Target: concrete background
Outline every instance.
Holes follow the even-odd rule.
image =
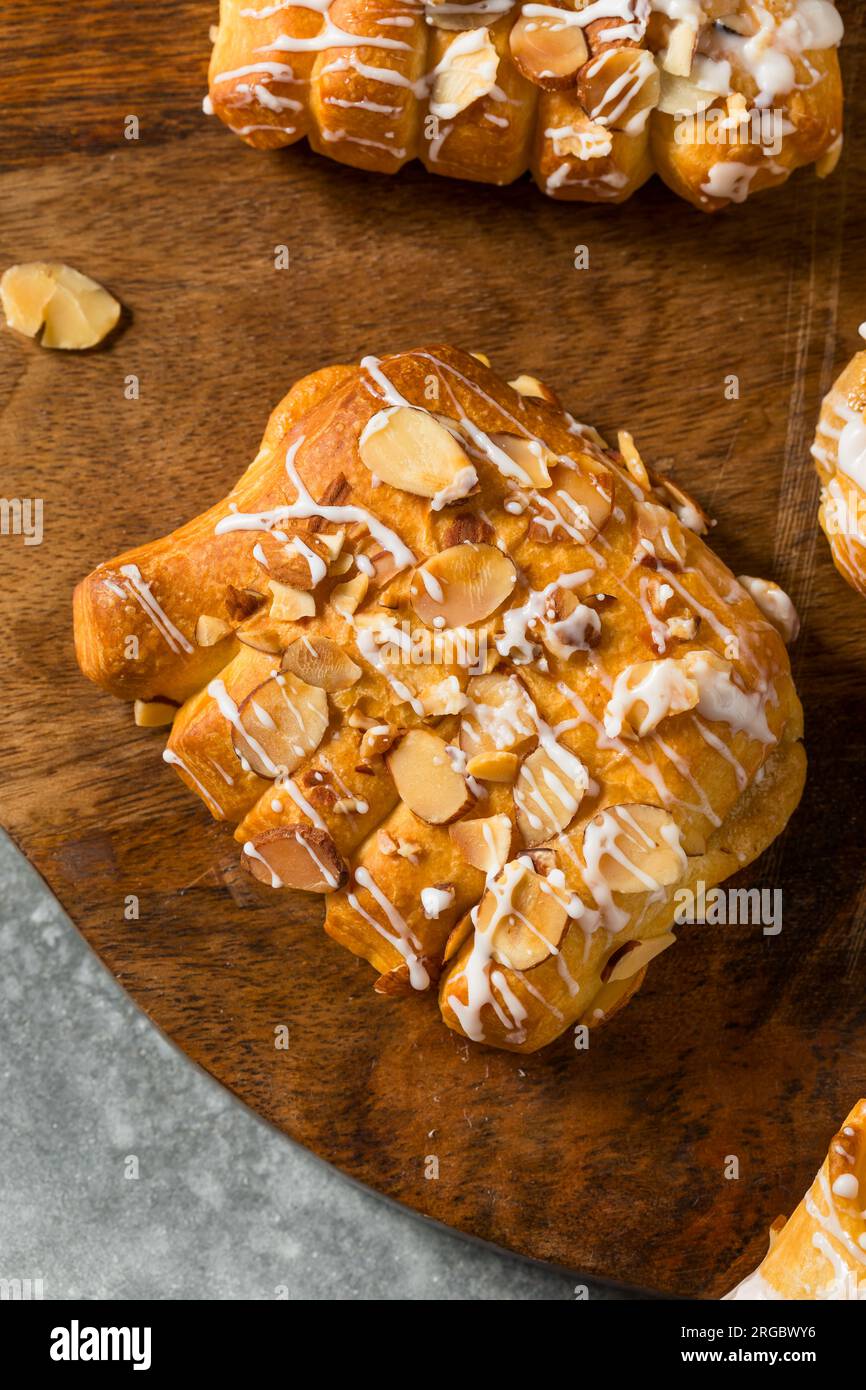
[[[60,907],[5,836],[0,837],[0,1278],[43,1278],[45,1298],[125,1299],[540,1300],[575,1298],[575,1281],[447,1234],[369,1194],[265,1125],[162,1038],[90,952]],[[621,1298],[615,1291],[590,1287],[591,1298]],[[138,1178],[126,1176],[137,1159]]]

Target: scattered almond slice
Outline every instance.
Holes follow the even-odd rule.
[[[344,885],[348,877],[348,870],[330,835],[322,828],[298,824],[266,830],[245,844],[241,861],[245,869],[257,879],[275,888],[284,887],[321,894],[335,891]]]
[[[686,20],[681,20],[674,24],[670,32],[667,47],[662,58],[662,68],[666,72],[678,77],[689,78],[698,38],[697,27]]]
[[[517,573],[512,560],[493,545],[468,543],[450,547],[436,555],[415,570],[410,586],[410,596],[415,611],[420,620],[431,627],[459,628],[479,623],[495,612],[510,596],[517,581]]]
[[[541,399],[548,403],[556,406],[560,404],[558,396],[548,385],[532,375],[526,374],[520,374],[514,379],[510,380],[508,384],[519,394],[523,396]]]
[[[98,345],[114,328],[119,320],[121,306],[101,285],[66,264],[37,262],[11,266],[0,279],[0,297],[8,326],[30,337],[35,337],[44,324],[43,347],[70,350],[84,350]]]
[[[400,490],[446,504],[440,500],[453,501],[466,495],[477,485],[477,474],[467,454],[453,435],[428,412],[412,407],[387,407],[371,418],[360,435],[359,448],[362,461],[376,478]]]
[[[289,672],[283,672],[269,678],[248,695],[239,708],[237,725],[232,726],[232,741],[236,754],[257,775],[271,779],[293,772],[307,756],[319,746],[328,724],[328,701],[325,691],[307,684]]]
[[[157,700],[148,701],[137,699],[134,703],[134,721],[137,726],[143,728],[163,727],[171,724],[178,710],[177,706],[167,701]]]
[[[718,94],[700,86],[689,78],[673,76],[668,72],[662,72],[659,99],[657,108],[661,113],[671,115],[693,115],[709,108],[717,99]]]
[[[487,890],[478,909],[477,928],[480,932],[490,931],[493,958],[503,966],[519,971],[530,969],[546,960],[558,947],[566,930],[568,919],[565,907],[546,885],[546,881],[532,870],[523,859],[509,862]]]
[[[195,640],[197,645],[201,647],[210,647],[215,645],[227,636],[231,634],[233,630],[230,623],[216,616],[201,614],[197,621],[195,631]]]
[[[272,579],[268,585],[272,598],[268,615],[271,622],[293,622],[303,618],[314,617],[316,613],[316,603],[313,594]]]
[[[387,764],[399,796],[409,809],[422,820],[435,825],[447,824],[457,818],[472,802],[473,798],[464,777],[453,768],[443,739],[427,730],[419,728],[410,730],[386,755]]]
[[[498,874],[509,857],[513,831],[509,817],[503,813],[485,818],[462,820],[449,827],[449,835],[467,863],[486,874]]]
[[[610,518],[613,507],[614,488],[612,476],[608,471],[586,465],[572,468],[560,463],[551,473],[551,487],[537,500],[529,530],[530,539],[543,542],[560,542],[570,540],[585,544],[591,542],[602,530]]]
[[[698,684],[688,667],[687,660],[666,657],[658,660],[635,663],[623,669],[616,677],[604,714],[604,728],[609,738],[623,736],[644,738],[667,718],[693,709],[699,704],[700,694]]]
[[[353,615],[366,595],[369,585],[369,580],[366,574],[360,573],[352,579],[335,587],[330,596],[332,605],[343,617],[349,617]]]
[[[487,543],[494,540],[495,534],[489,522],[476,513],[461,513],[448,519],[442,535],[442,548],[468,543]]]
[[[452,120],[471,105],[489,95],[495,87],[499,61],[499,56],[486,28],[480,28],[460,36],[452,42],[435,70],[429,110],[431,114],[440,120]]]
[[[781,587],[774,582],[748,576],[739,576],[738,581],[747,591],[762,614],[779,632],[786,644],[795,641],[800,629],[800,620],[793,602]]]
[[[578,74],[577,94],[582,106],[592,121],[612,129],[629,132],[641,126],[648,112],[656,106],[660,95],[660,75],[653,56],[646,49],[619,47],[604,51],[584,65]]]
[[[563,9],[560,16],[549,11],[545,14],[528,16],[522,12],[510,31],[509,42],[512,59],[523,76],[542,88],[552,90],[571,87],[576,82],[578,73],[589,57],[589,49],[582,30],[573,20],[568,10]]]
[[[553,757],[546,747],[540,746],[526,758],[520,770],[514,792],[514,800],[517,811],[517,824],[526,845],[532,847],[550,839],[568,826],[574,817],[588,788],[589,782],[588,772],[582,761],[559,743]]]
[[[673,818],[661,808],[639,803],[629,803],[606,809],[594,818],[585,829],[583,845],[588,885],[592,891],[594,882],[599,877],[608,891],[630,894],[652,891],[679,881],[685,865],[679,830]]]
[[[628,942],[616,948],[609,958],[601,973],[601,978],[604,983],[626,980],[643,971],[648,964],[676,941],[676,937],[670,932],[651,939]]]
[[[492,442],[509,456],[527,476],[533,487],[544,489],[551,487],[551,478],[549,469],[555,466],[557,457],[538,440],[506,434],[495,434],[490,436]]]
[[[282,661],[282,669],[290,672],[309,685],[331,692],[348,689],[358,681],[362,674],[361,669],[336,642],[326,637],[310,635],[297,638],[285,651]]]
[[[520,755],[529,751],[537,743],[537,730],[532,702],[525,688],[515,676],[495,672],[474,677],[467,686],[467,695],[470,702],[462,717],[458,744],[469,760],[485,752],[505,751]]]
[[[467,774],[475,779],[505,784],[513,783],[517,775],[520,761],[514,752],[489,750],[480,752],[468,760],[466,766]]]
[[[484,366],[489,369],[491,368],[491,361],[487,354],[480,352],[472,352],[470,355],[478,361]]]
[[[332,564],[339,558],[345,539],[346,533],[345,526],[332,533],[328,533],[321,531],[317,532],[315,538],[318,544],[325,550],[328,559]]]

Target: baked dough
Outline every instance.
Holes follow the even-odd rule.
[[[271,150],[307,138],[315,150],[347,165],[392,174],[417,156],[435,174],[506,185],[529,170],[542,191],[557,199],[621,203],[656,171],[677,194],[709,213],[744,200],[753,193],[783,183],[796,168],[816,162],[822,176],[834,169],[842,149],[842,87],[836,49],[843,36],[843,23],[832,0],[578,0],[558,5],[492,0],[326,0],[222,0],[204,105],[251,145]]]
[[[396,996],[438,985],[445,1023],[474,1040],[518,1051],[535,1051],[575,1023],[598,1024],[635,993],[650,959],[669,945],[681,890],[716,884],[751,861],[780,833],[802,794],[802,719],[775,605],[765,614],[696,533],[708,525],[698,506],[670,480],[651,475],[626,432],[615,450],[564,410],[548,387],[528,376],[506,385],[478,356],[439,346],[327,369],[299,382],[273,413],[257,457],[226,499],[180,530],[102,565],[75,590],[75,648],[84,674],[160,722],[167,701],[179,704],[164,756],[216,817],[234,824],[246,867],[268,885],[306,888],[326,895],[326,931],[375,966],[378,992]]]
[[[829,542],[836,567],[851,586],[866,597],[866,351],[858,354],[843,372],[824,400],[812,453],[822,485],[819,522]]]
[[[725,1299],[739,1301],[814,1300],[866,1300],[866,1105],[866,1100],[859,1100],[830,1144],[828,1153],[808,1193],[788,1221],[779,1216],[770,1229],[770,1250],[757,1270],[740,1283]]]

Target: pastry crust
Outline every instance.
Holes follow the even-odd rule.
[[[866,1132],[866,1101],[859,1100],[830,1144],[828,1153],[812,1185],[791,1218],[779,1217],[770,1229],[770,1249],[760,1266],[725,1297],[733,1301],[818,1300],[866,1300]]]
[[[812,453],[822,485],[819,522],[829,542],[836,567],[851,586],[866,597],[866,350],[856,356],[840,376],[824,400]]]
[[[268,0],[222,0],[204,109],[217,115],[250,145],[269,150],[307,138],[317,152],[358,168],[391,174],[416,157],[433,173],[497,184],[509,183],[530,169],[540,189],[556,199],[621,203],[657,171],[673,192],[711,213],[785,181],[796,167],[816,163],[822,176],[832,171],[842,150],[842,86],[836,50],[844,30],[833,0],[694,0],[673,6],[668,0],[557,0],[554,5],[513,0],[310,0],[309,7]]]
[[[165,756],[216,817],[235,824],[246,867],[266,882],[326,892],[326,931],[374,965],[379,992],[392,995],[438,986],[444,1022],[474,1041],[533,1052],[576,1023],[598,1024],[632,996],[650,959],[668,944],[682,890],[718,883],[753,859],[779,834],[799,800],[803,783],[802,716],[780,632],[700,538],[704,514],[679,488],[648,471],[627,433],[616,450],[561,408],[544,384],[521,376],[522,395],[471,354],[437,346],[326,370],[299,384],[272,414],[260,453],[227,498],[180,530],[98,567],[75,591],[75,646],[84,674],[121,699],[180,702]]]

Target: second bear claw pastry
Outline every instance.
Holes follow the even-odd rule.
[[[271,150],[306,138],[320,154],[363,169],[392,174],[416,156],[434,173],[498,184],[510,183],[529,169],[540,188],[554,199],[622,203],[656,171],[676,193],[709,213],[785,181],[794,169],[815,162],[822,176],[836,167],[842,146],[842,87],[836,50],[844,29],[832,0],[569,0],[551,5],[513,0],[305,0],[297,4],[222,0],[205,105],[250,145]]]
[[[714,885],[756,857],[781,830],[799,800],[804,776],[801,712],[779,628],[792,622],[771,586],[744,588],[700,539],[707,519],[679,487],[650,473],[625,432],[616,451],[560,407],[550,389],[525,376],[509,386],[475,356],[440,346],[323,370],[301,381],[273,412],[257,457],[226,499],[173,534],[102,564],[75,592],[76,649],[84,673],[114,695],[176,711],[165,757],[217,818],[234,823],[247,869],[275,888],[288,884],[325,895],[327,932],[375,966],[378,992],[394,996],[438,985],[444,1021],[467,1038],[531,1052],[577,1022],[597,1024],[637,990],[649,962],[672,942],[676,894],[697,884]]]

